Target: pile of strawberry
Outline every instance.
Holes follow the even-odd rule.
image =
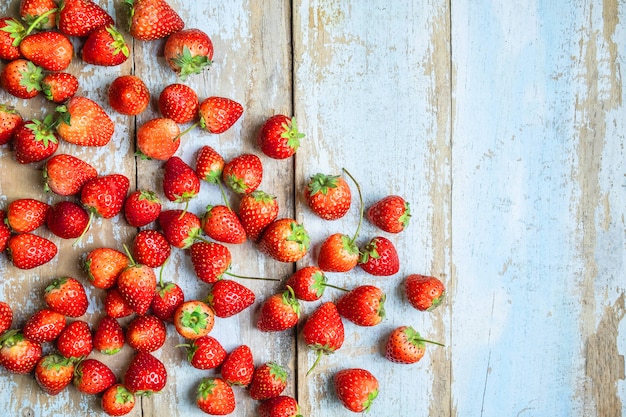
[[[191,165],[176,156],[183,135],[195,128],[219,135],[238,122],[244,110],[240,103],[226,97],[208,97],[201,102],[193,89],[182,83],[168,85],[158,96],[159,115],[137,127],[136,150],[142,157],[164,161],[161,194],[181,208],[165,210],[154,189],[130,190],[130,179],[119,173],[102,175],[91,163],[69,154],[56,153],[60,139],[77,146],[103,147],[111,141],[115,124],[99,104],[87,97],[76,95],[78,79],[66,71],[75,53],[70,37],[82,39],[81,59],[91,65],[116,66],[128,59],[129,46],[108,13],[90,0],[65,0],[60,7],[52,0],[21,0],[20,18],[0,17],[0,58],[6,61],[0,73],[0,87],[17,98],[29,99],[41,94],[59,106],[42,120],[24,120],[16,110],[0,103],[0,144],[9,144],[18,163],[44,163],[44,190],[64,199],[54,204],[30,198],[12,200],[0,214],[0,251],[6,252],[14,267],[25,270],[44,265],[57,255],[57,244],[36,232],[44,226],[58,238],[79,241],[91,230],[94,217],[110,219],[120,214],[137,232],[128,248],[93,248],[82,261],[89,285],[105,291],[105,316],[94,326],[82,319],[88,308],[88,289],[76,278],[63,277],[52,280],[43,293],[46,307],[34,313],[21,329],[12,329],[12,309],[6,302],[0,302],[0,363],[9,373],[33,374],[44,392],[55,396],[72,383],[83,394],[101,395],[102,410],[111,415],[125,415],[133,409],[137,397],[162,391],[167,381],[167,368],[153,353],[165,344],[169,323],[185,341],[190,366],[204,370],[219,369],[219,376],[204,377],[197,385],[197,406],[209,415],[227,415],[235,410],[234,386],[246,387],[251,398],[259,401],[260,416],[295,416],[298,412],[297,400],[284,394],[288,370],[273,361],[255,366],[251,349],[243,344],[229,352],[210,334],[217,318],[230,317],[255,304],[255,293],[233,278],[268,279],[230,273],[232,258],[229,246],[253,242],[262,253],[279,262],[291,263],[304,259],[312,243],[303,225],[291,218],[280,218],[276,197],[259,189],[263,176],[262,158],[249,152],[226,161],[212,146],[202,146]],[[410,220],[409,204],[399,195],[388,195],[365,210],[359,184],[346,169],[339,175],[313,174],[302,193],[312,213],[328,221],[343,218],[350,210],[353,192],[346,178],[353,182],[359,197],[359,223],[354,235],[332,234],[321,244],[316,265],[303,266],[287,279],[282,289],[262,302],[256,326],[261,332],[279,332],[294,328],[300,320],[300,303],[320,300],[327,286],[346,291],[338,300],[323,302],[303,323],[301,337],[317,355],[310,374],[323,356],[339,350],[344,341],[343,319],[368,328],[383,321],[385,293],[374,285],[364,284],[349,290],[329,285],[325,272],[347,272],[357,267],[374,276],[391,276],[399,273],[400,261],[392,240],[378,235],[360,249],[356,243],[364,217],[387,234],[401,233]],[[181,81],[210,67],[213,51],[211,39],[199,29],[186,29],[182,18],[163,0],[136,0],[131,3],[129,34],[140,41],[165,39],[165,60]],[[295,119],[279,114],[268,118],[259,132],[258,147],[266,158],[285,159],[295,154],[304,135],[298,131]],[[367,410],[378,393],[377,378],[365,369],[355,368],[338,371],[333,378],[337,398],[352,412]],[[205,300],[188,300],[179,284],[165,281],[154,271],[166,263],[174,249],[188,252],[196,277],[210,286]],[[133,117],[147,109],[151,94],[141,79],[130,74],[116,78],[108,88],[109,105],[119,113]],[[423,357],[427,340],[410,326],[402,326],[390,333],[384,356],[394,363],[415,363]],[[412,274],[404,281],[404,291],[411,305],[422,311],[434,309],[442,300],[445,286],[435,277]],[[89,356],[93,350],[112,356],[128,344],[135,353],[120,381],[102,361]],[[202,180],[219,187],[223,200],[199,215],[188,210],[189,202],[199,195]],[[238,195],[238,207],[231,207],[226,193]],[[178,126],[192,123],[184,132]],[[119,320],[129,318],[124,328]],[[53,348],[44,354],[46,343]]]

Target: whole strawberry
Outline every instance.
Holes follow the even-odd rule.
[[[207,236],[216,241],[224,243],[235,244],[243,244],[246,240],[246,233],[237,214],[228,207],[224,205],[207,205],[205,214],[202,219],[202,229]]]
[[[336,395],[342,404],[349,410],[355,412],[365,412],[369,411],[372,404],[378,394],[379,384],[375,376],[370,372],[364,369],[356,368],[342,369],[334,375],[333,380]]]
[[[93,337],[88,322],[81,320],[75,320],[77,321],[70,322],[63,330],[56,341],[57,350],[65,357],[73,360],[77,362],[88,356],[93,351]]]
[[[139,316],[135,318],[127,325],[126,332],[126,341],[130,347],[139,352],[153,352],[159,349],[165,343],[166,335],[166,327],[162,320],[153,315],[148,314],[143,316]]]
[[[445,286],[440,280],[435,277],[418,274],[411,274],[406,279],[404,285],[404,291],[411,305],[415,308],[421,311],[431,311],[441,304],[445,296]]]
[[[148,311],[152,302],[157,283],[156,275],[152,267],[142,264],[137,264],[129,255],[130,263],[117,277],[117,287],[124,301],[139,315],[145,315]]]
[[[375,286],[366,284],[357,287],[341,297],[336,304],[339,314],[348,320],[360,326],[374,326],[380,323],[385,315],[384,304],[386,296],[381,289]]]
[[[22,233],[10,237],[7,243],[7,248],[10,259],[15,268],[27,270],[46,264],[56,256],[58,249],[55,243],[43,237],[29,233]]]
[[[197,175],[200,179],[209,183],[221,185],[222,172],[225,165],[225,162],[223,158],[216,150],[206,144],[205,146],[201,147],[196,156],[196,166],[195,170]]]
[[[174,120],[167,118],[155,118],[147,121],[138,128],[136,134],[136,144],[139,154],[146,158],[166,161],[173,156],[178,149],[180,142],[181,133],[178,125]]]
[[[295,262],[301,259],[307,254],[310,244],[310,237],[304,226],[300,224],[295,220],[288,218],[282,218],[274,221],[267,226],[263,232],[259,241],[259,249],[264,253],[276,260],[282,262]]]
[[[184,84],[174,83],[165,87],[160,94],[158,100],[159,111],[164,118],[169,118],[179,124],[184,124],[192,121],[198,117],[199,100],[196,92],[190,87]]]
[[[42,309],[33,314],[26,322],[23,328],[23,333],[26,338],[32,341],[39,343],[52,342],[58,337],[66,325],[66,317],[59,313],[49,309]]]
[[[394,329],[390,334],[387,340],[385,350],[385,357],[392,362],[404,364],[410,364],[418,362],[424,356],[426,343],[430,343],[443,346],[443,344],[422,338],[420,334],[412,326],[401,326]]]
[[[257,328],[262,331],[266,332],[271,331],[282,331],[293,327],[297,324],[300,314],[300,306],[298,301],[295,297],[292,289],[289,287],[285,291],[273,295],[266,299],[262,305],[260,313],[257,322]]]
[[[200,382],[197,388],[196,395],[196,403],[199,409],[208,414],[213,415],[224,415],[231,414],[235,409],[235,396],[231,386],[226,383],[222,378],[213,378],[205,377]]]
[[[60,201],[52,206],[49,210],[46,219],[46,225],[53,234],[64,239],[74,239],[79,238],[89,225],[89,215],[85,209],[80,205],[71,201]]]
[[[125,341],[125,336],[123,328],[115,318],[108,316],[104,316],[99,322],[95,330],[93,337],[93,348],[98,351],[106,355],[113,355],[119,352],[123,348]]]
[[[143,41],[150,41],[164,38],[175,32],[179,31],[184,28],[184,22],[172,7],[164,0],[136,0],[131,3],[131,9],[129,13],[131,18],[129,30],[130,34],[136,39]]]
[[[131,226],[139,228],[147,225],[154,221],[156,221],[161,211],[162,207],[161,203],[155,192],[148,190],[136,190],[127,197],[124,203],[124,214],[127,221]]]
[[[176,310],[173,319],[176,331],[183,337],[192,340],[200,338],[210,333],[214,326],[215,322],[215,316],[213,310],[204,302],[197,300],[192,300],[183,302]]]
[[[300,141],[305,135],[298,131],[295,118],[290,118],[282,114],[278,114],[267,119],[262,126],[257,141],[263,153],[268,156],[275,159],[285,159],[293,155],[297,150],[300,145]]]
[[[222,173],[224,183],[237,194],[249,194],[258,188],[262,181],[263,175],[263,170],[262,163],[259,157],[253,154],[241,154],[226,163]]]
[[[123,253],[113,248],[101,247],[88,252],[83,262],[83,269],[87,274],[88,278],[94,287],[102,289],[108,289],[112,287],[116,284],[118,275],[129,266],[129,258]]]
[[[408,226],[411,215],[409,203],[405,201],[403,197],[396,195],[390,195],[374,203],[367,211],[367,216],[370,222],[382,230],[391,233],[398,233],[402,231]]]
[[[279,396],[270,398],[262,402],[259,406],[258,411],[259,417],[302,417],[299,412],[299,406],[295,398],[284,395],[279,395]]]
[[[17,330],[8,330],[0,336],[0,365],[4,367],[8,372],[18,374],[29,374],[35,367],[37,363],[42,356],[42,348],[40,343],[32,341],[26,338],[23,333]]]
[[[146,229],[138,232],[133,241],[132,250],[133,256],[137,263],[144,264],[150,267],[155,268],[162,266],[170,256],[171,248],[164,235],[160,231]]]
[[[175,32],[168,37],[164,47],[164,56],[167,64],[179,77],[184,82],[189,75],[201,73],[204,69],[209,68],[212,62],[213,52],[213,45],[211,40],[207,34],[200,29],[194,28],[192,29],[185,29]]]
[[[92,0],[64,0],[63,7],[59,10],[57,26],[60,32],[68,36],[81,37],[85,37],[94,30],[102,26],[114,24],[114,20],[108,13]]]
[[[201,241],[197,241],[190,246],[189,251],[193,268],[198,279],[206,283],[213,283],[223,278],[223,276],[230,267],[232,258],[230,250],[225,246],[217,242]]]
[[[17,130],[19,126],[23,124],[23,120],[20,114],[14,107],[3,104],[0,104],[0,146],[9,143],[12,139],[16,130]],[[221,177],[221,170],[220,175]]]
[[[302,329],[303,338],[308,347],[316,353],[316,360],[306,374],[310,374],[317,365],[324,354],[331,354],[341,347],[344,341],[344,326],[336,306],[331,302],[326,302],[316,309],[309,317],[306,321]]]
[[[297,270],[297,271],[288,278],[286,285],[292,288],[296,297],[300,300],[307,301],[315,301],[321,298],[327,286],[327,279],[323,270],[316,266],[307,266]]]
[[[72,361],[57,353],[49,353],[44,356],[38,361],[34,371],[36,381],[43,391],[49,395],[56,395],[63,391],[72,381],[75,367]]]
[[[130,316],[130,315],[134,314],[134,310],[124,299],[120,293],[117,287],[112,288],[108,289],[104,301],[104,306],[106,314],[110,317],[118,319]]]
[[[0,301],[0,337],[5,332],[10,329],[13,321],[13,313],[12,309],[9,304],[3,301]]]
[[[123,75],[118,77],[109,85],[108,92],[108,101],[111,107],[118,112],[125,115],[137,115],[141,113],[148,107],[150,100],[150,93],[147,87],[141,78],[133,75]]]
[[[163,363],[157,358],[151,354],[144,352],[137,352],[130,362],[124,375],[123,382],[126,387],[135,395],[149,395],[160,392],[165,387],[167,380],[167,372]]]
[[[59,32],[53,31],[41,31],[32,33],[23,38],[19,45],[20,52],[22,56],[43,69],[49,71],[62,71],[68,68],[74,54],[74,49],[69,37]]]
[[[266,400],[280,395],[286,387],[288,374],[286,369],[280,365],[274,362],[270,362],[259,366],[255,369],[252,380],[249,386],[249,396],[255,400]]]
[[[170,245],[180,249],[185,249],[191,246],[201,232],[201,221],[199,217],[191,212],[175,209],[161,211],[158,218],[158,223],[163,233]]]
[[[200,190],[200,181],[193,169],[180,158],[176,156],[173,156],[166,161],[164,169],[163,188],[164,193],[167,199],[173,202],[185,204],[185,211],[187,210],[189,201],[196,197]]]
[[[62,196],[76,195],[80,192],[84,184],[98,176],[97,170],[90,164],[81,159],[69,154],[56,154],[46,161],[43,172],[44,184],[44,191],[48,192],[50,191]]]
[[[89,303],[85,289],[82,283],[75,278],[64,276],[51,281],[44,291],[44,300],[49,308],[56,312],[68,317],[75,318],[82,316],[86,313]]]
[[[200,103],[199,107],[200,127],[214,134],[219,134],[223,133],[231,127],[240,118],[243,113],[243,106],[234,100],[222,97],[211,96]]]
[[[130,180],[124,174],[111,174],[100,176],[86,182],[81,189],[81,202],[88,210],[93,218],[94,214],[105,219],[109,219],[120,213],[127,195],[130,184]]]
[[[400,265],[399,257],[395,247],[391,241],[384,237],[379,236],[370,240],[360,252],[359,265],[362,269],[370,274],[377,276],[390,276],[395,274],[399,271]]]
[[[218,340],[208,334],[204,336],[193,340],[188,344],[177,345],[186,348],[187,352],[187,358],[189,362],[194,368],[204,370],[214,369],[221,365],[227,355],[226,351]]]
[[[226,279],[218,279],[212,286],[208,293],[206,301],[213,309],[216,316],[222,318],[230,317],[244,310],[253,304],[255,300],[255,296],[254,292],[245,286],[235,281]]]
[[[307,183],[304,194],[307,204],[314,213],[325,220],[335,220],[344,216],[349,210],[351,206],[351,192],[348,183],[339,175],[328,175],[319,173],[312,176]]]
[[[95,395],[103,392],[116,383],[116,377],[115,375],[108,365],[96,359],[90,358],[81,361],[75,366],[73,383],[79,392],[90,395]]]
[[[222,363],[221,368],[221,374],[223,379],[230,385],[236,385],[244,387],[248,386],[252,380],[254,372],[254,359],[250,348],[246,345],[240,345],[231,351],[226,357]]]
[[[38,95],[42,88],[41,81],[43,77],[42,68],[23,58],[19,58],[9,62],[4,66],[0,72],[0,86],[10,94],[18,98],[25,99],[31,99]]]
[[[272,223],[277,218],[279,211],[279,207],[275,196],[257,189],[251,193],[243,195],[240,200],[238,211],[238,216],[248,238],[255,242],[259,239],[262,233],[268,225]]]
[[[177,284],[173,282],[163,282],[162,269],[161,274],[151,306],[151,310],[154,315],[164,321],[169,322],[173,322],[175,310],[185,301],[185,296],[181,287]]]
[[[53,115],[49,115],[42,121],[35,119],[26,121],[15,130],[12,142],[16,160],[21,164],[25,164],[42,161],[53,155],[58,148],[59,140],[54,130],[55,126]]]
[[[127,389],[123,384],[117,383],[103,392],[101,400],[101,407],[106,414],[110,416],[122,416],[128,414],[133,410],[136,401],[134,394]]]
[[[46,99],[52,102],[59,104],[64,103],[74,96],[79,86],[79,81],[75,76],[67,72],[56,72],[52,73],[49,73],[44,76],[41,82],[42,92]]]
[[[5,222],[15,233],[27,233],[35,230],[44,224],[48,213],[51,207],[45,202],[30,198],[22,198],[11,201],[7,207]]]
[[[83,45],[82,52],[82,58],[85,63],[94,65],[107,66],[116,66],[125,62],[128,58],[130,54],[129,47],[121,33],[112,25],[102,26],[92,31],[88,36]]]
[[[65,105],[57,107],[57,112],[59,113],[60,121],[56,128],[57,132],[62,139],[69,143],[82,146],[102,147],[108,144],[112,137],[114,132],[114,124],[112,120],[102,107],[94,101],[86,97],[76,95],[67,101]]]

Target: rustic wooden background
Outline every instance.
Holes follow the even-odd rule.
[[[621,416],[626,414],[625,352],[626,348],[625,300],[626,114],[623,78],[626,49],[626,2],[617,0],[491,2],[393,0],[169,1],[189,26],[209,33],[215,45],[214,66],[207,72],[186,80],[202,98],[218,94],[242,102],[246,112],[233,128],[219,136],[197,130],[187,135],[177,154],[190,163],[201,145],[210,144],[228,159],[246,151],[261,155],[254,138],[264,118],[279,112],[295,115],[307,136],[294,159],[279,161],[263,158],[265,174],[261,188],[278,196],[282,216],[294,216],[305,224],[317,246],[331,232],[351,233],[356,228],[358,201],[345,219],[328,223],[315,218],[302,201],[304,181],[317,172],[338,173],[344,166],[361,182],[366,206],[388,194],[401,194],[412,204],[411,226],[402,234],[389,236],[364,223],[359,244],[381,233],[395,241],[402,261],[401,271],[391,278],[374,278],[358,270],[345,274],[328,274],[331,282],[349,288],[365,282],[381,286],[387,294],[387,318],[379,327],[363,329],[346,322],[346,343],[334,356],[326,357],[312,376],[304,376],[313,359],[297,330],[264,335],[253,327],[260,302],[278,289],[278,284],[247,282],[256,292],[258,303],[238,316],[218,321],[212,334],[229,350],[244,342],[252,347],[256,362],[278,361],[291,369],[287,393],[298,397],[303,416],[351,416],[338,402],[330,384],[333,373],[346,366],[371,369],[382,385],[371,416]],[[108,84],[120,74],[135,73],[146,81],[154,97],[176,78],[159,54],[164,42],[133,42],[127,32],[122,1],[99,1],[115,17],[132,47],[132,58],[117,68],[84,67],[77,57],[69,70],[81,78],[80,92],[101,103],[117,124],[114,139],[103,149],[79,149],[63,142],[59,151],[71,152],[93,163],[103,173],[121,172],[131,177],[131,188],[160,189],[162,162],[137,160],[133,155],[135,127],[157,114],[156,102],[136,119],[116,114],[105,101]],[[18,271],[0,256],[0,298],[14,306],[17,327],[42,305],[41,290],[52,278],[65,275],[86,279],[79,267],[80,256],[99,245],[119,248],[136,233],[121,217],[98,221],[78,248],[54,238],[61,250],[52,263],[30,271]],[[0,372],[0,410],[15,416],[101,415],[98,398],[83,396],[72,387],[54,398],[43,394],[31,376],[14,376]],[[179,336],[170,326],[168,343],[156,353],[165,363],[170,374],[165,392],[142,400],[131,416],[200,416],[192,400],[195,386],[206,373],[185,364]],[[9,148],[0,149],[0,204],[26,196],[57,202],[53,195],[42,195],[40,164],[21,166],[14,161]],[[411,366],[392,364],[383,357],[384,339],[393,328],[410,323],[424,335],[447,344],[445,348],[430,346],[423,361]],[[439,276],[449,288],[446,302],[431,314],[415,311],[402,295],[401,282],[411,272]],[[235,273],[286,278],[296,266],[272,261],[248,243],[232,248]],[[181,283],[189,299],[206,295],[206,287],[195,279],[185,252],[175,251],[163,274]],[[18,101],[1,91],[1,101],[18,106],[27,117],[41,117],[53,109],[42,100]],[[221,201],[218,189],[205,183],[191,210],[201,214],[207,204]],[[235,416],[251,416],[258,405],[239,388]],[[87,286],[91,303],[86,319],[95,321],[102,313],[102,292]],[[131,353],[128,347],[112,359],[95,353],[121,376]],[[16,15],[19,0],[0,3],[0,15]],[[299,266],[314,263],[316,245]],[[323,300],[334,300],[341,294],[329,288]],[[304,304],[304,317],[320,303]]]

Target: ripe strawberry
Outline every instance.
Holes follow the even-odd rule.
[[[243,113],[243,106],[237,102],[228,98],[212,96],[202,101],[199,106],[200,127],[214,134],[221,134],[227,130],[240,118]]]
[[[320,247],[318,255],[318,264],[321,269],[327,272],[346,272],[352,270],[358,263],[360,252],[353,239],[344,234],[336,233],[326,238]]]
[[[102,353],[108,355],[113,355],[119,352],[124,347],[125,339],[124,330],[115,318],[108,316],[104,316],[100,321],[94,332],[93,341],[93,348]]]
[[[167,64],[178,75],[183,82],[189,75],[201,73],[205,68],[209,68],[212,62],[213,52],[213,45],[211,40],[207,34],[201,30],[196,28],[192,29],[184,29],[171,34],[166,41],[164,48],[164,56]]]
[[[89,221],[89,215],[83,207],[71,201],[61,201],[51,206],[46,219],[46,225],[51,232],[57,236],[64,239],[75,239],[80,237],[83,231],[87,228]]]
[[[46,304],[50,309],[67,317],[76,318],[85,314],[87,310],[89,302],[83,284],[75,278],[64,276],[53,280],[45,289],[43,297]]]
[[[213,415],[224,415],[231,414],[235,409],[235,396],[231,386],[226,383],[222,378],[215,378],[205,377],[200,382],[197,388],[196,397],[196,403],[199,409],[208,414]]]
[[[133,308],[126,302],[120,293],[116,286],[108,290],[104,301],[104,305],[107,316],[117,319],[127,317],[133,314],[134,312]]]
[[[138,232],[133,241],[132,252],[136,261],[141,264],[154,268],[162,266],[171,254],[171,248],[165,237],[161,232],[154,230],[143,230]]]
[[[185,212],[187,208],[189,201],[196,197],[200,190],[200,181],[193,169],[180,158],[176,156],[173,156],[166,161],[165,165],[163,183],[163,190],[165,195],[168,200],[178,203],[185,203]]]
[[[21,0],[19,6],[19,14],[22,19],[30,28],[34,23],[34,29],[41,30],[47,30],[54,29],[56,26],[58,7],[54,0]]]
[[[133,259],[130,259],[130,263],[128,267],[123,270],[117,277],[117,287],[124,301],[139,315],[145,315],[149,309],[156,289],[156,276],[153,268],[146,265],[136,263]]]
[[[262,402],[259,406],[258,411],[259,417],[301,417],[299,410],[299,406],[296,400],[292,397],[284,395],[279,395],[279,396],[268,399]]]
[[[266,227],[259,241],[259,249],[272,258],[281,262],[295,262],[303,258],[308,251],[310,244],[310,238],[308,233],[301,224],[294,220],[289,218],[282,218],[274,221]]]
[[[253,154],[241,154],[225,164],[222,175],[224,183],[231,189],[238,194],[249,194],[256,190],[262,182],[263,174],[263,169],[261,161],[259,157]]]
[[[26,121],[19,126],[14,133],[13,142],[13,149],[15,153],[15,158],[19,163],[24,164],[41,161],[49,157],[55,153],[58,147],[59,140],[54,131],[54,121],[52,115],[49,115],[42,121],[35,119]]]
[[[177,309],[174,314],[174,324],[178,333],[185,338],[194,340],[207,335],[213,329],[215,320],[213,309],[203,302],[198,300],[192,300],[183,302]]]
[[[55,257],[58,250],[55,243],[45,238],[29,233],[13,235],[8,241],[7,246],[10,259],[15,267],[19,269],[31,269],[45,264]]]
[[[127,197],[124,204],[124,214],[127,221],[132,227],[143,227],[154,221],[156,221],[161,211],[162,206],[160,201],[155,192],[148,190],[136,190]]]
[[[271,296],[263,302],[257,322],[257,328],[262,331],[266,332],[273,331],[281,331],[292,328],[297,324],[300,314],[300,306],[298,301],[295,297],[292,289],[289,287],[284,292],[275,294]]]
[[[128,325],[126,331],[126,341],[130,347],[137,351],[144,352],[153,352],[159,349],[165,343],[166,335],[166,327],[162,320],[153,315],[145,315],[134,318]]]
[[[212,239],[219,242],[233,244],[243,244],[246,240],[246,233],[236,213],[228,207],[224,205],[218,205],[214,206],[208,205],[205,214],[202,219],[202,228],[205,234]]]
[[[370,240],[360,253],[359,265],[362,269],[370,274],[377,276],[390,276],[395,274],[399,271],[400,265],[399,257],[395,247],[391,241],[384,237],[378,236]]]
[[[431,311],[441,304],[444,298],[446,293],[444,284],[438,279],[436,277],[417,274],[411,274],[406,279],[404,285],[404,291],[411,305],[415,308],[421,311]]]
[[[316,353],[316,360],[306,374],[310,374],[317,365],[324,354],[332,354],[343,345],[344,337],[344,326],[336,306],[331,302],[326,302],[319,306],[309,317],[306,321],[302,329],[303,338],[308,347]]]
[[[211,242],[199,241],[192,244],[189,251],[192,265],[198,279],[206,283],[213,283],[223,278],[223,276],[229,268],[231,264],[232,256],[230,250],[225,246],[219,243]]]
[[[5,332],[10,329],[13,321],[13,313],[12,309],[8,303],[0,301],[0,337]]]
[[[253,192],[248,194],[244,194],[240,200],[238,211],[239,218],[242,225],[248,238],[253,241],[257,241],[266,227],[276,219],[279,213],[279,209],[276,197],[258,189]]]
[[[125,386],[119,383],[118,382],[104,391],[101,400],[101,407],[106,414],[110,416],[122,416],[130,413],[134,407],[136,402],[135,397]]]
[[[138,128],[136,134],[136,145],[139,153],[146,158],[166,161],[174,155],[180,144],[181,133],[178,125],[174,120],[166,118],[156,118],[147,121]]]
[[[131,18],[129,30],[130,34],[136,39],[144,41],[150,41],[164,38],[175,32],[179,31],[184,28],[184,22],[172,7],[164,0],[136,0],[131,3],[131,9],[129,14]]]
[[[66,69],[71,62],[74,52],[73,46],[69,38],[65,35],[59,32],[53,31],[44,31],[30,34],[23,38],[19,45],[20,52],[24,58],[29,60],[34,64],[48,71],[62,71]]]
[[[60,116],[60,121],[56,128],[60,137],[66,141],[75,145],[101,147],[107,145],[114,134],[114,123],[109,116],[99,104],[88,98],[83,96],[73,96],[65,105],[57,107],[57,111]]]
[[[305,135],[298,131],[295,118],[290,118],[281,114],[277,114],[267,119],[262,126],[258,137],[257,141],[263,153],[268,156],[275,159],[285,159],[293,155],[297,150],[300,145],[300,141]]]
[[[72,381],[74,373],[74,363],[70,360],[57,353],[50,353],[42,357],[37,363],[34,372],[36,381],[43,391],[50,395],[56,395],[63,391]]]
[[[254,362],[251,350],[248,345],[240,345],[231,351],[222,362],[221,371],[222,378],[230,385],[236,385],[244,387],[248,386],[252,380],[254,369]]]
[[[394,329],[390,334],[386,342],[385,357],[392,362],[404,364],[410,364],[418,362],[424,356],[426,343],[432,343],[437,345],[444,346],[443,344],[425,339],[411,326],[401,326]]]
[[[115,249],[104,247],[94,249],[87,254],[83,263],[83,268],[87,274],[89,279],[95,288],[108,289],[112,287],[116,284],[118,275],[129,266],[129,259],[125,254]]]
[[[113,80],[108,89],[108,101],[111,107],[118,112],[125,115],[137,115],[141,113],[148,107],[150,100],[150,93],[147,87],[141,78],[133,75],[122,75]]]
[[[13,137],[15,132],[19,126],[23,124],[23,120],[20,114],[14,107],[3,104],[0,104],[0,145],[6,144],[11,141]]]
[[[31,198],[21,198],[11,201],[7,207],[5,222],[15,233],[25,233],[34,231],[45,223],[46,217],[51,207],[47,203]]]
[[[110,219],[121,212],[130,184],[130,180],[124,174],[110,174],[97,177],[86,182],[81,189],[81,203],[86,207],[89,212],[91,217],[95,216],[99,216],[106,219]]]
[[[9,16],[0,18],[0,59],[3,59],[7,61],[12,61],[21,57],[19,49],[19,44],[21,40],[26,34],[26,28],[16,19]]]
[[[163,89],[159,96],[158,103],[159,110],[162,116],[173,120],[179,124],[187,123],[193,121],[198,115],[199,102],[197,94],[192,88],[184,84],[175,83],[167,86]]]
[[[227,355],[226,351],[218,340],[208,334],[204,336],[193,340],[188,344],[182,344],[177,346],[186,348],[187,352],[187,358],[189,362],[194,368],[204,370],[214,369],[221,365]]]
[[[133,393],[137,396],[143,395],[150,396],[151,394],[160,392],[165,386],[167,381],[167,372],[163,363],[157,358],[151,354],[146,352],[137,352],[130,362],[123,379],[124,385]]]
[[[9,372],[17,374],[29,374],[35,367],[37,363],[42,356],[42,348],[40,343],[27,339],[19,330],[10,330],[0,335],[0,365],[4,367]]]
[[[226,279],[220,279],[214,283],[208,293],[206,301],[213,309],[216,316],[222,318],[230,317],[244,310],[253,304],[255,300],[255,296],[254,292],[245,286],[235,281]]]
[[[86,357],[93,351],[93,338],[88,322],[81,320],[75,320],[66,326],[56,340],[57,351],[65,357],[73,360],[77,362]]]
[[[279,396],[283,392],[286,387],[288,374],[286,369],[277,363],[271,362],[259,366],[255,369],[252,380],[249,386],[249,393],[251,398],[262,401],[271,398]]]
[[[162,282],[162,274],[159,283],[157,286],[151,306],[152,313],[157,317],[166,322],[173,322],[175,310],[185,301],[184,292],[180,286],[173,282]]]
[[[43,172],[44,182],[44,191],[48,192],[51,191],[59,195],[66,196],[78,194],[86,182],[97,177],[98,173],[96,169],[88,163],[72,155],[66,154],[56,154],[46,161]]]
[[[74,372],[73,384],[80,393],[95,395],[101,393],[116,383],[116,377],[112,370],[104,363],[96,359],[89,358],[81,361],[76,365]]]
[[[40,343],[51,342],[57,338],[66,325],[66,321],[65,316],[50,309],[42,309],[33,314],[24,325],[23,329],[23,333],[26,338],[32,341]]]
[[[367,216],[371,223],[384,231],[391,233],[399,233],[407,227],[411,216],[409,203],[404,200],[401,196],[395,195],[390,195],[374,203],[367,211]]]
[[[10,239],[12,233],[11,230],[5,221],[6,217],[6,210],[0,210],[0,252],[4,252],[7,248],[9,239]]]
[[[82,47],[82,60],[88,64],[103,66],[116,66],[121,64],[127,60],[130,53],[129,47],[121,33],[117,30],[113,24],[98,27],[89,34]]]
[[[94,30],[102,26],[115,24],[113,18],[103,9],[97,4],[91,0],[64,0],[63,5],[59,12],[57,25],[60,32],[68,36],[81,37],[85,37]]]
[[[372,403],[378,394],[379,384],[375,376],[365,369],[356,368],[342,369],[333,376],[333,383],[336,394],[342,404],[349,410],[355,412],[366,412],[370,410]]]
[[[49,73],[44,76],[41,82],[42,92],[47,100],[60,104],[64,103],[74,96],[78,88],[79,84],[78,79],[72,74],[65,72],[58,72],[54,73]]]
[[[378,287],[371,285],[361,285],[350,291],[339,299],[336,304],[338,310],[340,315],[350,321],[360,326],[375,326],[381,322],[385,315],[384,304],[386,296]]]
[[[38,95],[42,88],[41,81],[43,77],[42,68],[23,58],[18,58],[7,63],[0,72],[0,86],[6,90],[10,94],[18,98],[26,99],[30,99]]]
[[[327,175],[319,173],[312,176],[307,183],[304,194],[308,206],[318,216],[326,220],[335,220],[344,216],[349,211],[351,204],[351,192],[348,183],[339,175]]]
[[[165,210],[160,213],[158,219],[158,223],[169,244],[180,249],[185,249],[191,246],[201,231],[201,221],[199,217],[191,212],[173,209],[175,210]]]
[[[211,147],[205,144],[198,152],[196,158],[196,166],[195,170],[197,175],[200,179],[209,183],[221,185],[222,174],[225,162],[221,155]]]
[[[300,300],[307,301],[315,301],[321,298],[327,286],[327,278],[323,271],[318,266],[307,266],[297,270],[297,271],[288,278],[286,285],[292,288],[296,297]]]

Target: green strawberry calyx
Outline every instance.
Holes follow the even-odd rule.
[[[181,324],[186,328],[191,329],[195,334],[200,334],[200,330],[207,328],[207,317],[206,313],[202,310],[201,306],[197,305],[192,311],[185,311],[182,316],[181,320]]]
[[[419,348],[423,348],[425,345],[425,343],[429,343],[445,347],[445,345],[439,342],[434,341],[423,338],[417,330],[410,326],[403,330],[408,342],[414,345]]]
[[[330,188],[337,188],[337,183],[340,176],[338,175],[329,175],[318,173],[312,176],[307,186],[309,191],[310,195],[314,195],[320,193],[326,196]]]
[[[179,76],[182,81],[185,81],[188,76],[194,74],[199,74],[203,70],[211,66],[212,62],[207,56],[201,55],[193,55],[188,47],[184,45],[182,55],[172,59],[175,65],[179,67]]]
[[[299,148],[300,144],[300,139],[304,138],[305,134],[298,131],[295,117],[292,117],[289,123],[282,123],[281,126],[283,128],[283,132],[281,134],[281,138],[287,139],[287,146],[291,148],[295,151]]]
[[[310,237],[304,226],[294,221],[290,224],[291,229],[291,233],[289,235],[286,239],[287,241],[296,242],[298,245],[300,250],[304,250],[305,251],[309,249],[310,243]]]

